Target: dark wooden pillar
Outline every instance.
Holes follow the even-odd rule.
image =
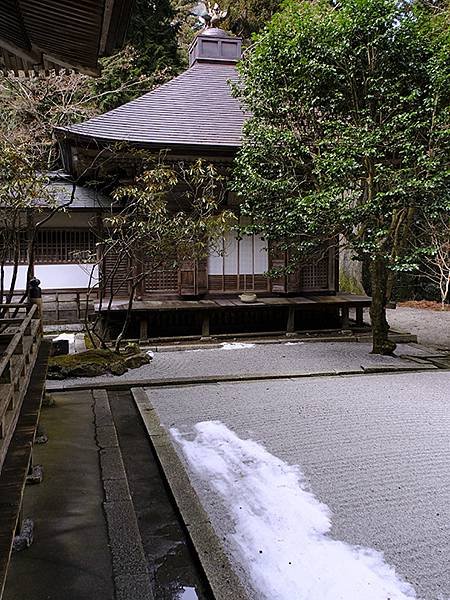
[[[278,278],[271,280],[271,286],[272,292],[285,294],[290,293],[295,293],[299,291],[300,283],[300,269],[296,268],[292,273],[284,273]],[[278,250],[276,247],[271,247],[269,255],[269,264],[271,269],[280,268],[286,268],[288,264],[288,256],[287,252]]]
[[[287,325],[286,334],[288,336],[293,335],[295,330],[295,306],[289,306],[288,311]]]
[[[356,323],[358,327],[362,327],[364,325],[363,314],[363,307],[361,306],[357,306],[355,310],[356,310]]]
[[[341,310],[342,318],[342,323],[341,325],[343,330],[348,330],[350,329],[349,320],[349,310],[348,306],[343,306]]]

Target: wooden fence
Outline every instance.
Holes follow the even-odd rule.
[[[0,473],[14,432],[36,359],[42,338],[42,327],[39,308],[36,304],[11,303],[13,304],[0,304],[0,314],[5,315],[0,320]]]

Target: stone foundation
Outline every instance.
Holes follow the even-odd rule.
[[[43,320],[44,324],[65,324],[82,323],[84,320],[87,298],[86,292],[47,292],[43,291],[42,297],[43,301],[42,312],[43,310]],[[94,313],[94,305],[97,300],[96,295],[91,295],[88,306],[88,311],[90,315]],[[14,301],[18,301],[19,297],[17,295]]]

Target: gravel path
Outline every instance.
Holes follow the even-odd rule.
[[[398,306],[395,310],[387,310],[388,321],[393,329],[407,332],[417,335],[418,343],[432,348],[450,350],[450,311],[437,311]]]

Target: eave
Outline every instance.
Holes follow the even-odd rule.
[[[0,6],[0,69],[6,73],[11,72],[17,75],[44,70],[65,68],[72,69],[94,76],[99,74],[98,58],[110,54],[123,45],[127,27],[131,14],[133,0],[85,0],[81,3],[77,0],[4,0]]]

